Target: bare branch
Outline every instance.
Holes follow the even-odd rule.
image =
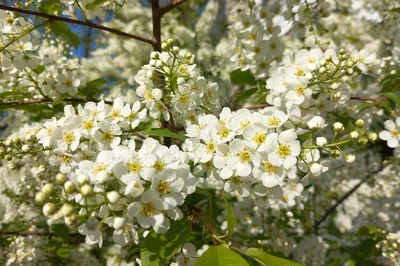
[[[0,102],[0,109],[3,108],[11,108],[25,105],[38,104],[50,104],[54,102],[52,99],[34,99],[30,100],[22,101],[4,102]],[[66,102],[77,103],[84,103],[89,102],[89,100],[77,98],[67,98],[62,100]],[[113,104],[113,102],[109,101],[105,101],[106,104]]]
[[[136,35],[124,32],[97,24],[93,23],[89,21],[83,21],[62,17],[57,16],[44,13],[35,11],[12,7],[6,5],[0,4],[0,9],[24,14],[47,18],[51,21],[60,21],[88,27],[95,28],[100,30],[109,32],[125,37],[133,39],[147,43],[153,45],[154,41],[155,40]]]
[[[318,227],[324,222],[331,213],[335,211],[338,206],[342,203],[351,195],[363,184],[371,178],[376,174],[383,170],[383,166],[382,163],[379,167],[364,178],[355,185],[347,192],[340,198],[336,201],[336,203],[331,206],[317,222],[316,220],[314,227],[315,231],[317,231]]]
[[[163,16],[171,10],[178,6],[187,1],[188,0],[172,0],[170,4],[167,5],[160,8],[159,13],[160,11],[160,15],[161,17]]]

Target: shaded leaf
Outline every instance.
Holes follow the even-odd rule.
[[[212,199],[212,197],[211,193],[210,193],[206,190],[202,188],[198,187],[196,187],[195,193],[200,194],[206,197],[210,200]]]
[[[242,92],[235,98],[234,102],[235,104],[244,102],[250,97],[257,92],[258,89],[256,88],[252,88],[254,89],[246,90]]]
[[[235,227],[235,216],[234,211],[232,207],[228,201],[224,198],[225,204],[226,214],[227,218],[228,232],[228,238],[231,238],[232,235]]]
[[[235,84],[240,85],[257,85],[257,83],[256,79],[252,73],[251,74],[250,70],[242,71],[239,69],[237,69],[229,73],[231,81]]]
[[[264,265],[267,266],[301,266],[302,264],[278,257],[270,255],[262,250],[257,248],[250,248],[247,250],[247,254],[252,257],[256,259]]]
[[[143,132],[146,134],[150,136],[167,137],[183,140],[187,138],[183,135],[175,133],[168,129],[162,129],[157,128],[153,129],[149,129]]]
[[[196,262],[194,266],[247,266],[249,265],[241,256],[227,248],[223,246],[212,246],[207,249],[207,251],[202,254]]]
[[[64,224],[53,224],[51,227],[51,231],[57,236],[63,239],[64,242],[67,242],[69,237],[69,231],[68,227]]]
[[[50,25],[51,30],[56,36],[60,37],[69,44],[75,47],[76,48],[78,48],[80,41],[77,35],[72,32],[67,24],[59,21],[53,21]]]
[[[156,266],[165,264],[183,245],[186,242],[192,231],[192,225],[190,221],[184,219],[177,221],[172,221],[169,229],[167,233],[163,234],[158,234],[154,231],[148,234],[141,244],[141,249],[140,253],[141,263],[142,266]]]

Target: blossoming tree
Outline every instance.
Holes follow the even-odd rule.
[[[400,3],[388,0],[325,1],[305,0],[270,1],[236,0],[126,0],[17,0],[5,0],[0,6],[0,137],[0,265],[269,265],[400,265],[399,197],[400,193],[400,65]]]

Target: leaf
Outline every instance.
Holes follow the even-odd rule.
[[[200,194],[206,197],[210,200],[212,199],[212,197],[211,193],[210,193],[206,190],[202,188],[198,187],[196,187],[195,193]]]
[[[251,74],[250,70],[242,71],[239,69],[237,69],[229,73],[231,81],[235,84],[240,85],[257,85],[257,83],[256,79],[252,73]]]
[[[91,81],[87,83],[85,87],[80,89],[79,91],[90,99],[96,98],[103,90],[102,88],[103,88],[108,84],[106,80],[100,78]]]
[[[183,245],[186,242],[192,231],[192,225],[190,221],[182,219],[184,220],[172,221],[169,230],[164,234],[158,234],[154,231],[148,234],[141,244],[141,249],[140,253],[141,263],[142,266],[156,266],[165,264]]]
[[[167,137],[183,140],[187,138],[183,135],[175,133],[168,129],[164,129],[157,128],[153,129],[149,129],[143,132],[146,134],[150,136]]]
[[[396,106],[400,106],[400,95],[397,93],[392,92],[388,92],[386,93],[382,93],[382,95],[386,97],[392,101]]]
[[[202,254],[196,262],[194,266],[247,266],[249,265],[241,256],[227,248],[223,246],[212,246],[207,249],[207,251]]]
[[[76,48],[78,48],[80,41],[77,35],[72,32],[67,24],[59,21],[53,21],[50,25],[51,31],[57,36],[62,38],[69,44],[70,44]]]
[[[252,88],[254,89],[246,90],[242,92],[235,98],[234,103],[236,104],[244,102],[250,97],[257,92],[258,88]]]
[[[225,204],[226,214],[227,218],[228,232],[228,238],[230,239],[234,231],[235,225],[235,216],[234,211],[232,207],[226,199],[227,198],[224,198]]]
[[[41,2],[39,7],[39,11],[50,14],[55,14],[53,13],[60,11],[62,8],[62,4],[61,6],[60,0],[48,0],[50,1],[45,1]]]
[[[95,7],[100,5],[108,1],[109,0],[97,0],[93,1],[93,2],[86,5],[86,8],[89,9],[94,9]]]
[[[32,71],[38,75],[39,75],[44,72],[45,68],[44,65],[39,65],[39,66],[32,70]]]
[[[246,251],[248,255],[254,258],[266,266],[301,266],[302,264],[278,257],[270,255],[262,250],[257,248],[250,248]]]
[[[379,102],[373,102],[369,103],[367,102],[368,103],[363,103],[357,106],[356,109],[357,110],[361,111],[360,112],[365,109],[375,106],[379,105],[381,103]]]
[[[57,236],[63,239],[64,242],[67,242],[69,237],[69,231],[68,227],[64,224],[53,224],[51,227],[51,231]]]
[[[382,79],[382,80],[380,83],[382,87],[381,92],[391,92],[400,91],[400,73],[395,73],[397,74],[393,74],[389,75]]]
[[[66,247],[62,247],[58,249],[57,248],[56,254],[60,257],[64,257],[64,258],[69,256],[70,253],[73,248],[70,246]]]

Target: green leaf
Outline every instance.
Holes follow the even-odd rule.
[[[62,247],[58,249],[57,248],[56,254],[60,257],[64,257],[62,258],[68,257],[70,253],[73,248],[70,246],[66,247]]]
[[[184,220],[172,221],[169,230],[164,234],[158,234],[154,231],[148,234],[141,244],[141,252],[140,250],[141,264],[143,266],[156,266],[165,264],[183,245],[186,242],[192,231],[192,225],[190,221],[182,219]]]
[[[168,129],[162,129],[157,128],[153,129],[149,129],[143,132],[146,134],[150,136],[167,137],[183,140],[187,138],[183,135],[175,133]]]
[[[62,4],[61,6],[60,0],[48,0],[50,1],[45,1],[41,2],[39,7],[39,11],[50,14],[55,14],[53,13],[60,11],[62,8]]]
[[[108,1],[109,0],[97,0],[93,1],[93,2],[86,5],[87,10],[88,9],[92,9],[95,8],[95,7],[100,5]]]
[[[361,112],[362,110],[367,109],[371,107],[376,106],[380,104],[380,102],[372,102],[370,103],[366,102],[368,103],[363,103],[357,106],[356,109],[360,111]]]
[[[227,248],[223,246],[212,246],[207,249],[207,251],[202,254],[196,262],[194,266],[248,266],[249,264],[239,255]]]
[[[57,36],[60,37],[69,44],[75,47],[76,48],[78,48],[80,41],[77,35],[72,32],[67,24],[59,21],[55,21],[50,24],[51,31]]]
[[[386,97],[390,100],[397,106],[399,107],[400,105],[400,95],[397,93],[392,92],[388,92],[386,93],[382,93],[382,95]]]
[[[254,89],[246,90],[242,92],[235,98],[234,103],[236,104],[244,102],[250,97],[257,92],[258,88],[252,88]]]
[[[85,87],[80,89],[79,91],[90,99],[96,98],[103,90],[104,88],[108,83],[103,79],[99,78],[91,81],[87,83]]]
[[[229,73],[231,81],[235,84],[240,85],[257,85],[257,83],[256,79],[252,73],[251,74],[250,70],[242,71],[239,69],[237,69]]]
[[[262,250],[257,248],[250,248],[246,251],[248,255],[254,258],[266,266],[301,266],[302,264],[278,257],[270,255]]]
[[[212,197],[211,193],[210,193],[206,190],[202,188],[198,187],[196,187],[195,193],[200,194],[206,197],[210,200],[212,199]]]
[[[382,80],[380,83],[382,87],[381,92],[391,92],[400,91],[400,73],[395,73],[397,74],[393,74],[389,75],[382,79]]]
[[[64,224],[53,224],[51,227],[51,231],[57,236],[63,239],[64,242],[67,242],[69,237],[69,231],[68,227]]]
[[[34,69],[33,68],[33,72],[37,74],[38,75],[39,75],[44,72],[45,68],[44,65],[40,65]]]
[[[230,239],[234,231],[235,225],[235,216],[234,211],[232,207],[226,199],[227,198],[224,198],[225,204],[226,214],[227,218],[228,232],[228,238]]]

